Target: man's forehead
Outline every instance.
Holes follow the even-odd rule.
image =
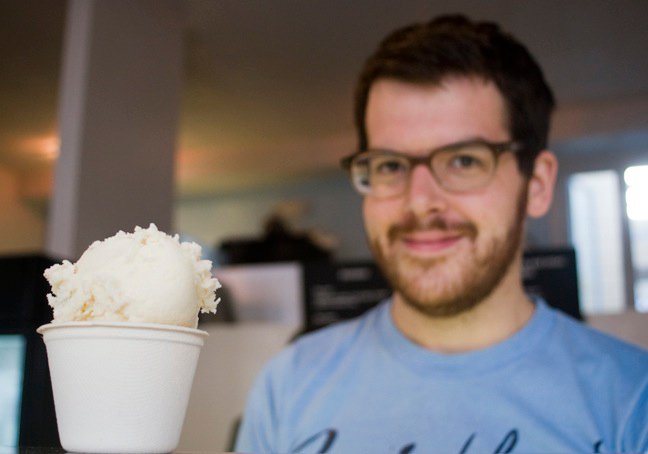
[[[471,137],[486,137],[492,140],[507,140],[509,135],[505,102],[495,84],[482,78],[472,77],[456,77],[444,79],[440,84],[414,83],[388,78],[377,80],[370,90],[366,114],[366,122],[368,137],[371,146],[382,145],[381,141],[406,134],[417,134],[434,136],[434,142],[449,143]],[[411,138],[416,143],[416,138]]]

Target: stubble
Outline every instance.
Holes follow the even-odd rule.
[[[516,211],[509,227],[502,237],[493,237],[479,245],[479,231],[473,223],[467,222],[450,224],[440,217],[433,218],[423,225],[412,216],[408,217],[403,223],[392,226],[388,232],[388,248],[393,249],[393,244],[403,235],[420,230],[437,230],[461,235],[469,241],[469,250],[460,256],[446,256],[426,259],[409,255],[389,256],[376,238],[369,243],[379,266],[394,289],[402,298],[405,303],[420,313],[433,318],[452,317],[473,309],[490,295],[508,272],[518,253],[522,239],[526,209],[527,194],[525,190],[520,194]]]

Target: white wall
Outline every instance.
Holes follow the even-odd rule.
[[[228,452],[228,445],[236,420],[242,416],[248,392],[256,376],[264,364],[284,347],[297,330],[296,326],[273,323],[246,323],[234,325],[216,324],[200,326],[210,334],[201,353],[190,397],[189,405],[178,450],[180,452]]]

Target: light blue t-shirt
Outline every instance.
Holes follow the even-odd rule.
[[[236,446],[238,452],[271,453],[304,452],[383,453],[610,452],[648,452],[648,352],[596,331],[537,301],[534,315],[524,328],[505,341],[483,350],[461,354],[435,354],[411,342],[398,331],[391,318],[388,302],[384,302],[358,319],[332,326],[302,337],[273,359],[263,370],[251,392]]]

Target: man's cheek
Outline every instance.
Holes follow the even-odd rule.
[[[379,211],[374,207],[372,206],[370,202],[365,202],[364,217],[365,225],[365,229],[368,234],[373,238],[380,234],[380,232],[383,228],[385,222]]]

